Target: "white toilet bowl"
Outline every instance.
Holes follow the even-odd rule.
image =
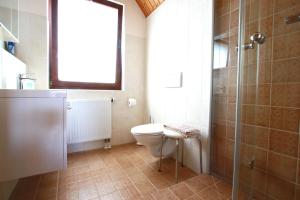
[[[162,139],[164,132],[165,129],[162,124],[144,124],[146,125],[141,125],[131,128],[131,132],[139,144],[146,146],[146,148],[150,151],[153,156],[158,157],[160,156],[161,146],[163,142],[162,156],[168,156],[173,153],[176,147],[176,144],[174,140],[166,138]]]

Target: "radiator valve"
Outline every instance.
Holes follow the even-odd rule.
[[[104,149],[111,149],[111,142],[109,137],[108,139],[104,139]]]

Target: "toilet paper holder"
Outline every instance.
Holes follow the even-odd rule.
[[[136,106],[137,102],[135,98],[129,98],[128,101],[128,107],[131,107]]]

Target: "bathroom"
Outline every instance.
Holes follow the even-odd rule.
[[[296,0],[81,0],[0,0],[0,113],[0,200],[15,199],[156,199],[197,199],[202,200],[219,199],[249,199],[300,200],[300,1]],[[112,18],[108,23],[97,13],[86,11],[97,7],[101,9],[108,8],[106,14]],[[93,61],[100,66],[114,63],[112,68],[92,69]],[[106,26],[105,31],[95,25],[95,18]],[[118,43],[111,50],[107,41]],[[60,66],[71,73],[62,73]],[[75,77],[82,81],[69,81]],[[16,76],[24,73],[24,77]],[[18,66],[18,70],[11,70]]]

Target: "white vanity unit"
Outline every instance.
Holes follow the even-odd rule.
[[[64,169],[67,164],[67,151],[65,130],[66,104],[66,92],[63,90],[0,90],[0,182],[3,181],[18,179],[24,177]]]

